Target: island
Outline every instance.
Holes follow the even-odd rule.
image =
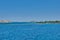
[[[52,24],[60,23],[60,21],[39,21],[41,22],[37,22],[35,23],[47,24],[54,23]]]

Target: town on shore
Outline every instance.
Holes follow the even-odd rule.
[[[0,20],[0,23],[6,23],[10,22],[10,20]]]

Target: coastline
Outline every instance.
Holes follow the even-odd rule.
[[[34,22],[36,23],[43,24],[60,24],[60,21],[42,21],[38,22]]]

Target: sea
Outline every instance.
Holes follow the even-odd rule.
[[[0,23],[0,40],[60,40],[60,24],[41,24],[29,22],[13,22],[11,23]]]

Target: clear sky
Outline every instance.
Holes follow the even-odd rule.
[[[1,20],[5,20],[8,19],[6,20],[19,21],[30,21],[35,20],[36,21],[49,20],[60,20],[60,0],[0,0],[0,18]]]

